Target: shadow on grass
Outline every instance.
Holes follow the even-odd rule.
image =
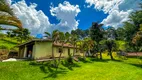
[[[107,62],[111,61],[120,62],[124,62],[122,60],[112,59],[114,60],[108,59],[103,59],[93,58],[89,58],[90,61],[95,62]]]
[[[127,56],[127,58],[133,58],[138,59],[142,59],[142,56]]]
[[[70,70],[73,70],[74,67],[82,67],[76,63],[70,63],[66,61],[62,61],[61,63],[62,65]]]
[[[142,64],[133,64],[129,63],[129,64],[137,67],[142,68]]]
[[[55,78],[60,74],[66,74],[67,70],[64,68],[59,67],[57,71],[56,68],[53,63],[54,62],[46,62],[42,63],[32,62],[28,65],[37,66],[39,66],[40,70],[44,73],[48,75],[47,76],[43,78],[51,78],[49,77],[54,78]]]
[[[61,64],[63,64],[59,66],[57,70],[56,69],[56,68],[52,61],[50,62],[39,63],[35,62],[31,62],[29,65],[35,66],[39,66],[40,70],[44,73],[48,75],[45,77],[44,76],[44,80],[46,78],[55,78],[60,74],[66,74],[68,72],[68,68],[69,70],[73,70],[74,67],[80,67],[77,63],[73,63],[71,64],[65,61],[62,61]],[[63,66],[62,67],[62,65],[63,65]]]
[[[102,62],[107,62],[111,60],[109,59],[101,59],[93,58],[88,59],[91,61]]]
[[[44,79],[47,78],[55,78],[60,74],[66,74],[68,71],[67,70],[62,68],[58,68],[58,70],[57,70],[54,68],[48,66],[48,68],[47,66],[48,70],[45,69],[45,67],[40,67],[43,72],[46,73],[48,74],[46,75],[48,76],[44,77]],[[47,71],[48,71],[49,72],[47,72]],[[46,71],[46,72],[45,72],[45,71]]]
[[[80,59],[78,60],[84,63],[91,63],[91,61],[86,59],[87,58],[83,58],[79,57],[78,59]]]

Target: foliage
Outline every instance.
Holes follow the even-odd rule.
[[[4,45],[0,45],[0,49],[8,49],[8,47]]]
[[[117,39],[121,40],[125,40],[127,42],[126,47],[127,45],[127,49],[125,50],[130,51],[130,50],[133,51],[139,51],[142,45],[140,44],[141,40],[140,41],[141,37],[140,39],[141,35],[141,31],[139,30],[141,30],[142,16],[142,10],[141,9],[139,10],[134,12],[133,11],[129,17],[129,21],[124,22],[124,27],[120,28],[119,27],[116,31],[117,33]]]
[[[115,49],[119,50],[126,51],[127,47],[126,49],[126,42],[122,40],[116,40],[116,46],[117,48]]]
[[[2,33],[0,33],[0,39],[3,39],[6,35]]]
[[[21,30],[19,29],[13,30],[11,33],[9,32],[6,33],[12,37],[16,37],[18,42],[19,40],[21,44],[23,40],[27,40],[26,41],[30,39],[30,33],[28,29],[25,28]]]
[[[104,32],[103,27],[102,29],[103,24],[99,24],[95,22],[93,22],[91,27],[90,30],[89,34],[90,34],[91,39],[95,41],[96,42],[96,46],[95,44],[93,51],[94,49],[93,54],[95,51],[98,52],[100,51],[99,48],[100,45],[99,44],[100,41],[104,39]],[[102,54],[100,52],[100,59],[102,59]],[[94,54],[91,55],[93,56]]]
[[[108,50],[110,56],[112,60],[114,59],[112,53],[113,49],[114,50],[116,46],[116,44],[114,40],[106,40],[106,42],[105,43]]]
[[[97,42],[98,45],[99,41],[101,41],[103,38],[103,30],[102,25],[104,24],[99,24],[95,22],[93,22],[91,27],[90,30],[90,35],[91,39]]]
[[[44,32],[46,36],[44,37],[50,38],[51,36],[52,35],[48,32]]]
[[[1,0],[0,3],[0,24],[9,25],[15,26],[21,29],[22,28],[22,24],[20,20],[16,17],[14,15],[12,10],[6,1],[7,0]]]

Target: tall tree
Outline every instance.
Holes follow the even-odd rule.
[[[129,47],[128,46],[129,49],[127,50],[131,50],[136,51],[138,47],[132,43],[133,37],[138,34],[136,33],[139,31],[140,25],[142,22],[142,6],[141,9],[132,13],[131,14],[129,17],[130,20],[124,23],[124,28],[125,36],[127,43],[127,44]]]
[[[137,52],[142,50],[139,49],[142,49],[141,46],[142,48],[142,25],[140,25],[140,29],[139,30],[135,35],[132,40],[132,42],[137,48],[136,47]]]
[[[109,39],[111,40],[106,40],[106,42],[105,43],[108,50],[110,56],[112,60],[114,59],[112,53],[112,51],[116,46],[115,40],[113,40]]]
[[[90,36],[92,40],[94,40],[96,42],[96,46],[95,46],[96,48],[94,48],[96,50],[96,52],[99,52],[99,43],[101,40],[103,40],[104,37],[103,37],[104,31],[103,31],[103,28],[102,28],[103,24],[98,24],[98,23],[94,22],[92,24],[91,28],[90,28]],[[102,58],[99,58],[102,59]],[[101,55],[101,54],[100,54]],[[101,56],[100,57],[101,57]]]
[[[120,27],[116,29],[116,39],[119,40],[125,40],[125,32],[123,27]]]
[[[78,35],[74,35],[76,34],[72,35],[71,36],[70,43],[74,46],[73,51],[73,56],[74,56],[76,52],[76,47],[78,46],[76,46],[78,39]]]
[[[59,41],[59,31],[58,30],[54,30],[52,33],[52,41],[53,39],[52,48],[52,57],[54,61],[54,64],[57,68],[57,63],[54,55],[54,51],[53,47],[54,43],[58,43]]]

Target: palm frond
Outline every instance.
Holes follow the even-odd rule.
[[[10,25],[15,26],[21,29],[22,28],[22,24],[20,20],[14,16],[4,15],[0,15],[0,24],[3,25]]]

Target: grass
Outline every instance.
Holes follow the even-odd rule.
[[[142,78],[142,63],[140,59],[134,58],[130,58],[126,60],[117,60],[113,61],[111,60],[107,57],[106,56],[104,60],[100,60],[96,59],[87,58],[87,60],[82,62],[83,61],[74,64],[74,65],[69,67],[64,64],[65,65],[60,65],[60,67],[57,71],[53,68],[46,66],[49,64],[42,64],[29,61],[9,62],[1,63],[0,64],[0,80],[141,80]]]
[[[0,46],[4,46],[8,49],[14,48],[18,43],[14,38],[7,38],[7,37],[3,39],[0,39]]]

